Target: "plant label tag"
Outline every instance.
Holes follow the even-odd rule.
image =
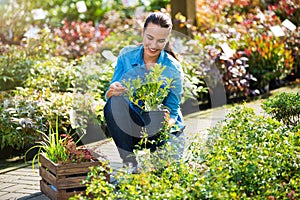
[[[293,32],[294,30],[295,32],[296,27],[290,20],[286,19],[282,22],[282,25],[286,27],[288,29]]]
[[[113,55],[113,53],[109,50],[106,50],[102,51],[102,56],[109,60],[113,62],[117,60],[117,57]]]
[[[34,9],[30,12],[33,14],[33,19],[36,20],[41,20],[46,18],[46,12],[42,9]]]
[[[77,9],[79,13],[83,13],[87,11],[87,7],[86,6],[85,1],[78,1],[76,4]]]
[[[123,6],[126,7],[133,7],[139,4],[139,1],[137,0],[122,0]]]
[[[227,43],[222,43],[220,46],[222,49],[227,58],[228,58],[232,57],[235,52],[235,51],[231,49]]]
[[[31,27],[24,35],[24,37],[31,38],[35,38],[38,34],[40,30],[39,28],[35,27]]]
[[[275,36],[278,37],[284,36],[285,34],[283,30],[280,26],[277,25],[275,26],[270,27],[270,29]]]
[[[135,13],[134,14],[135,18],[142,18],[144,14],[145,8],[144,6],[140,6],[135,9]]]

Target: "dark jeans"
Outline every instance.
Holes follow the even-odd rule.
[[[104,114],[107,125],[108,130],[114,141],[118,149],[120,156],[124,162],[122,163],[131,162],[135,167],[137,164],[137,162],[133,152],[140,140],[142,136],[141,132],[144,125],[144,121],[142,117],[142,110],[138,107],[133,104],[128,100],[121,96],[113,96],[108,99],[104,108]],[[158,144],[154,143],[150,143],[146,144],[146,148],[150,148],[151,151],[155,151],[157,147],[163,145],[163,142]],[[158,134],[148,139],[151,140],[155,140]]]

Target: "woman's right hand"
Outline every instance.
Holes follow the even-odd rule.
[[[115,82],[111,84],[109,89],[107,93],[107,98],[110,98],[112,96],[119,96],[123,94],[123,93],[127,91],[127,90],[128,89],[123,86],[122,85],[120,82]]]

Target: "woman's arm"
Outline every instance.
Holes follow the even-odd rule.
[[[107,99],[111,97],[112,96],[119,96],[123,94],[123,93],[127,91],[127,90],[128,89],[123,86],[122,85],[120,82],[115,82],[111,84],[108,91],[107,91],[106,95]]]

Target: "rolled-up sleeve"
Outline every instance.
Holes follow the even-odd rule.
[[[169,93],[167,97],[165,99],[163,103],[166,106],[170,109],[170,117],[176,119],[177,119],[179,107],[180,107],[181,99],[181,97],[183,93],[183,73],[181,70],[177,70],[169,69],[167,71],[169,78],[172,78],[173,80],[172,88],[171,88]]]

